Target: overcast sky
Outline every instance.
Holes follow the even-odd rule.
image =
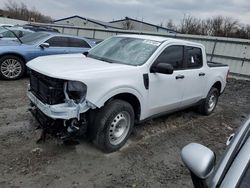
[[[90,18],[97,19],[104,21],[111,21],[115,19],[120,19],[126,16],[153,23],[158,25],[162,22],[167,22],[167,20],[171,19],[178,24],[184,14],[189,14],[201,18],[206,18],[218,15],[233,17],[244,24],[250,24],[250,0],[21,0],[30,8],[34,7],[43,14],[48,15],[55,19],[58,19],[74,15],[77,15]],[[0,8],[3,8],[5,3],[9,0],[0,0]]]

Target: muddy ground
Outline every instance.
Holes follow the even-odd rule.
[[[78,145],[64,145],[60,142],[54,139],[49,139],[45,143],[38,145],[35,142],[39,135],[39,131],[35,129],[37,123],[27,110],[28,108],[28,101],[25,95],[28,79],[21,79],[23,80],[9,82],[0,80],[0,187],[104,187],[193,187],[188,171],[184,166],[180,158],[180,152],[182,147],[191,142],[199,142],[209,147],[214,150],[219,158],[225,148],[225,143],[228,137],[241,123],[250,111],[250,82],[230,79],[224,94],[220,98],[219,103],[214,113],[209,116],[203,116],[190,109],[159,118],[153,120],[137,126],[126,146],[120,151],[110,154],[105,154],[97,149],[83,138]]]

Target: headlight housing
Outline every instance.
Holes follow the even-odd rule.
[[[77,103],[82,103],[85,99],[87,91],[87,87],[84,83],[77,81],[68,81],[67,86],[67,93],[69,98],[74,100]]]

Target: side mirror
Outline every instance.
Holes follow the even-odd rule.
[[[48,43],[43,43],[39,45],[41,48],[49,48],[50,44]]]
[[[150,72],[153,73],[157,73],[168,74],[172,74],[174,69],[172,65],[165,63],[159,63],[154,66],[152,66]]]
[[[192,176],[194,185],[197,185],[197,182],[194,182],[196,179],[196,181],[200,181],[204,180],[209,177],[213,170],[215,165],[215,155],[213,151],[212,151],[208,148],[200,144],[194,143],[190,143],[182,149],[181,154],[182,159],[184,163],[191,172],[191,174],[195,176],[194,177]]]

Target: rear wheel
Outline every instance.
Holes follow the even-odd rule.
[[[198,108],[199,112],[205,115],[207,115],[211,114],[214,110],[217,104],[219,96],[219,92],[217,88],[212,87],[209,92],[206,98]]]
[[[10,55],[6,56],[4,56],[0,58],[0,77],[1,77],[7,80],[14,80],[18,79],[22,77],[25,71],[25,67],[24,63],[22,59],[18,57]]]
[[[90,130],[93,137],[93,141],[95,145],[101,149],[106,152],[112,152],[117,150],[121,148],[127,141],[130,134],[133,129],[134,123],[134,111],[131,105],[125,101],[119,100],[113,100],[101,109],[96,111],[92,114],[92,119],[93,119]]]

